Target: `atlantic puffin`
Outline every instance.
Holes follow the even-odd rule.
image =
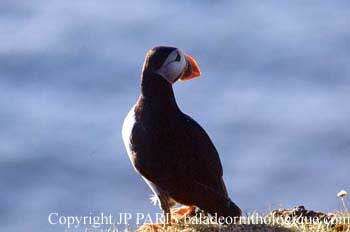
[[[122,136],[129,157],[133,166],[153,191],[155,198],[167,219],[171,220],[171,208],[177,203],[185,206],[178,209],[176,213],[187,215],[193,213],[196,207],[212,215],[236,217],[241,216],[241,210],[229,197],[223,178],[223,171],[218,152],[204,129],[193,119],[181,111],[176,101],[172,85],[178,80],[183,81],[195,78],[201,75],[199,66],[194,58],[175,47],[163,46],[157,46],[147,52],[142,69],[141,80],[141,93],[135,105],[131,108],[124,121],[122,129]]]

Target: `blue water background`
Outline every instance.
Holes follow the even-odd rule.
[[[63,231],[63,227],[49,225],[47,219],[49,212],[58,212],[64,215],[87,215],[100,212],[116,214],[120,212],[159,212],[158,208],[151,205],[148,198],[151,192],[131,167],[121,139],[121,125],[126,114],[137,98],[141,65],[146,51],[154,45],[174,45],[195,56],[199,63],[203,74],[200,79],[174,85],[178,103],[183,111],[195,118],[209,133],[220,154],[224,170],[224,175],[231,198],[247,212],[303,204],[308,208],[329,211],[341,209],[335,193],[344,188],[350,191],[350,52],[349,1],[139,1],[34,0],[29,1],[1,0],[0,10],[0,231]]]

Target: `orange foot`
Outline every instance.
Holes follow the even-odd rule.
[[[162,224],[145,224],[143,225],[136,230],[136,232],[144,232],[142,231],[151,232],[158,232],[163,231],[164,227]]]
[[[182,206],[184,207],[180,207],[173,210],[173,213],[177,216],[183,218],[181,217],[193,216],[195,215],[195,211],[196,207],[194,206]]]

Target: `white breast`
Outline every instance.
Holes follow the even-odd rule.
[[[131,142],[130,140],[132,132],[134,126],[136,121],[135,118],[135,114],[134,110],[135,106],[133,106],[129,112],[124,120],[122,128],[122,136],[125,147],[127,152],[130,159],[131,160],[132,153],[131,148]]]
[[[135,114],[134,110],[135,106],[133,106],[129,112],[124,120],[122,128],[122,137],[131,163],[133,163],[132,158],[131,142],[130,140],[132,133],[132,131],[136,121],[135,118]],[[160,204],[159,198],[158,197],[161,193],[161,191],[151,182],[144,177],[142,175],[142,177],[154,193],[154,196],[151,197],[152,202],[155,204]],[[137,172],[138,172],[135,167],[134,167]]]

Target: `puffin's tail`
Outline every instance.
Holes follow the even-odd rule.
[[[217,204],[216,208],[211,212],[208,213],[216,213],[219,218],[221,216],[226,217],[233,217],[231,218],[237,217],[237,218],[241,216],[242,215],[242,211],[241,210],[236,204],[229,199],[225,199],[221,204]]]
[[[227,197],[223,197],[218,195],[211,195],[211,198],[207,199],[209,201],[202,201],[199,205],[198,203],[198,207],[207,212],[213,215],[217,215],[219,217],[226,217],[239,218],[242,214],[242,212],[240,208],[232,201]]]
[[[227,200],[229,201],[229,215],[226,216],[238,217],[242,216],[242,212],[240,208],[233,202],[231,200]]]

